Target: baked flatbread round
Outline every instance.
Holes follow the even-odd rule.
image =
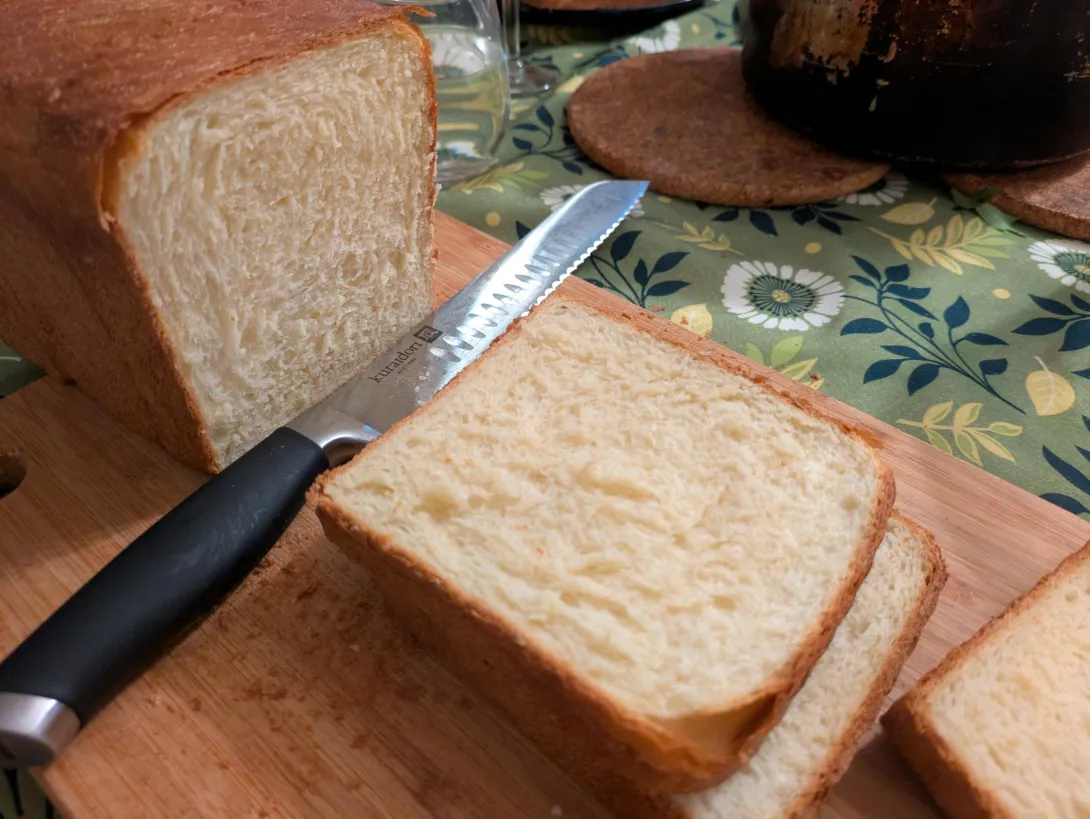
[[[748,94],[742,74],[740,52],[733,49],[703,49],[643,55],[617,62],[593,74],[574,92],[568,107],[568,122],[575,141],[588,157],[618,177],[648,179],[654,189],[662,193],[715,204],[761,207],[815,203],[857,191],[879,180],[890,166],[837,154],[769,118]]]

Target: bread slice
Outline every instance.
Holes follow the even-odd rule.
[[[500,705],[521,730],[576,775],[616,774],[658,793],[701,789],[724,779],[772,727],[825,648],[868,570],[884,531],[894,493],[892,477],[865,441],[737,368],[725,352],[701,356],[661,340],[636,324],[643,311],[595,308],[553,297],[521,323],[419,413],[397,426],[355,460],[321,480],[311,495],[328,534],[377,572],[389,608],[438,656]]]
[[[59,378],[71,379],[118,418],[193,466],[214,471],[360,370],[432,307],[432,212],[434,197],[435,93],[426,40],[398,11],[356,0],[225,0],[196,4],[181,0],[8,0],[0,21],[0,338]]]
[[[632,819],[793,819],[814,815],[831,788],[845,772],[861,739],[875,721],[881,707],[935,607],[947,576],[942,556],[931,535],[895,511],[867,577],[824,655],[788,708],[781,722],[771,731],[754,756],[725,783],[702,792],[642,801],[630,793],[603,795],[618,807],[617,815]]]
[[[1082,819],[1090,815],[1090,619],[1090,545],[1073,555],[968,641],[950,653],[887,713],[882,722],[901,752],[949,816],[959,819],[1029,819]]]

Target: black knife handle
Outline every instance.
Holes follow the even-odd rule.
[[[299,433],[282,427],[211,479],[151,527],[95,575],[0,664],[0,693],[27,694],[54,699],[74,710],[82,725],[220,603],[260,562],[295,518],[315,477],[330,467],[321,447]]]

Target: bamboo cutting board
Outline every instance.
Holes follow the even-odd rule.
[[[222,608],[98,716],[54,766],[36,773],[68,819],[148,817],[350,817],[362,819],[573,819],[607,819],[608,814],[558,772],[475,695],[437,667],[387,621],[370,577],[323,538],[313,514],[306,510],[271,555]],[[100,566],[200,483],[200,476],[173,462],[155,447],[126,432],[72,388],[44,379],[0,402],[0,466],[13,451],[28,470],[24,481],[0,503],[0,657],[5,655]],[[739,357],[740,363],[796,390],[823,408],[872,432],[897,475],[899,507],[935,533],[952,573],[935,615],[897,685],[897,694],[1065,556],[1090,539],[1090,524],[917,440]],[[823,812],[825,817],[931,817],[939,814],[877,734],[865,746]],[[449,218],[439,217],[437,295],[444,299],[501,253],[503,245]],[[637,320],[696,349],[715,345],[641,310]],[[580,281],[563,285],[569,295],[590,302],[614,298]],[[0,481],[15,482],[10,468],[0,470]]]

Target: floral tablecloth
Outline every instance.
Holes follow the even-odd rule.
[[[957,195],[939,181],[894,171],[872,187],[838,200],[802,207],[759,209],[711,206],[650,193],[617,234],[578,273],[585,279],[877,417],[955,457],[969,461],[1076,514],[1090,516],[1090,245],[1063,239],[1018,223],[992,206]],[[565,103],[586,76],[611,63],[641,53],[676,49],[738,47],[734,0],[719,0],[648,30],[610,39],[592,31],[530,25],[531,61],[557,66],[564,77],[558,91],[547,98],[517,101],[498,167],[440,193],[439,209],[508,242],[514,241],[583,185],[608,176],[582,156],[565,127]],[[45,816],[50,809],[38,793],[12,776],[0,777],[0,819]],[[37,369],[0,345],[0,396],[40,376]]]
[[[1020,224],[990,205],[956,194],[943,181],[893,171],[872,187],[837,200],[801,207],[758,209],[713,206],[650,193],[613,239],[580,270],[579,276],[883,420],[953,456],[971,462],[1074,513],[1090,516],[1090,246]],[[530,34],[551,44],[532,53],[530,60],[558,66],[564,79],[557,94],[538,100],[517,100],[499,165],[483,175],[441,192],[439,209],[511,243],[582,186],[609,176],[583,156],[564,127],[566,100],[588,75],[611,63],[641,53],[676,49],[738,47],[737,17],[732,0],[720,0],[649,30],[619,39],[594,41],[591,32],[533,27]]]

